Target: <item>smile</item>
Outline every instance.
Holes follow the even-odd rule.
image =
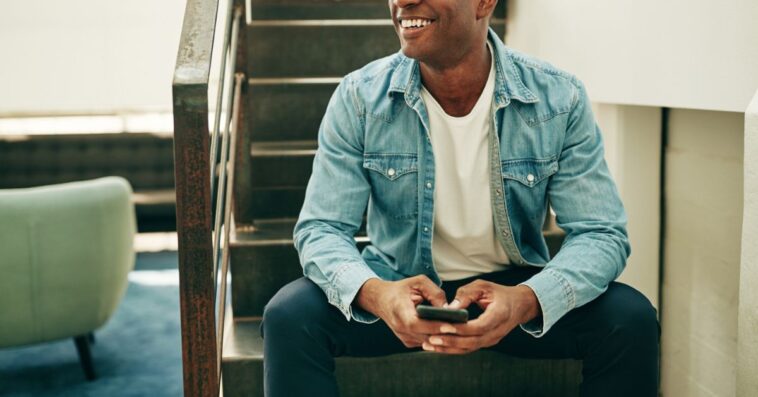
[[[399,20],[399,23],[402,29],[420,29],[432,24],[435,20],[418,18],[413,19],[403,19]]]

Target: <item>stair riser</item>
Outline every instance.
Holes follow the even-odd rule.
[[[289,282],[302,276],[302,269],[299,265],[297,253],[293,246],[286,245],[276,245],[278,246],[255,247],[233,247],[230,258],[232,277],[232,306],[235,317],[242,316],[261,316],[265,305],[278,290]]]
[[[252,172],[249,176],[251,182],[250,187],[255,190],[279,187],[305,187],[310,177],[314,158],[313,154],[306,154],[294,156],[274,156],[258,157],[254,156],[251,160],[251,166]]]
[[[316,140],[320,123],[330,98],[336,87],[337,83],[297,84],[261,84],[251,83],[248,90],[247,109],[248,131],[252,142],[270,141]]]
[[[232,274],[232,304],[234,315],[247,317],[262,316],[265,305],[281,287],[302,276],[302,271],[296,251],[292,243],[285,244],[264,246],[232,246],[230,262]],[[361,250],[365,244],[359,242],[358,246]]]
[[[336,371],[341,397],[376,397],[412,395],[418,397],[496,396],[501,397],[545,397],[578,395],[581,367],[581,362],[570,360],[523,360],[492,352],[485,351],[463,356],[454,356],[426,353],[410,353],[370,359],[350,358],[338,358]],[[247,396],[263,396],[263,359],[250,359],[242,361],[223,361],[222,368],[224,376],[224,395],[228,397]]]
[[[251,198],[248,205],[242,207],[238,206],[235,210],[236,220],[241,224],[250,224],[257,219],[294,218],[298,216],[301,209],[305,194],[305,188],[292,188],[290,189],[271,189],[251,191]]]
[[[329,77],[342,76],[365,65],[373,60],[398,52],[399,42],[393,28],[387,19],[388,25],[368,26],[361,25],[351,26],[293,26],[289,25],[273,26],[259,26],[253,25],[248,27],[248,37],[266,37],[266,40],[249,40],[248,53],[249,61],[248,76],[255,78],[288,77]]]

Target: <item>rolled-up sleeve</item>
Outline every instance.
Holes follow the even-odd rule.
[[[548,187],[548,198],[555,213],[557,223],[567,234],[559,253],[547,264],[543,270],[522,284],[530,287],[538,298],[542,311],[542,317],[522,325],[522,329],[536,337],[542,336],[569,311],[590,302],[604,292],[610,283],[620,275],[631,252],[626,229],[626,213],[605,161],[601,133],[596,123],[586,91],[582,83],[574,79],[574,102],[569,113],[565,137],[559,161],[559,169],[550,180]]]

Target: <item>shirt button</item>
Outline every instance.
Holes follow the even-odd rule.
[[[533,182],[535,178],[533,174],[528,174],[527,177],[527,181],[532,182]]]
[[[432,184],[431,182],[427,182],[426,185],[426,187],[430,189],[432,188]]]
[[[496,190],[496,195],[499,196],[501,195],[501,190],[499,189]]]
[[[424,227],[424,232],[428,232],[429,230],[429,228],[428,227]]]
[[[391,177],[392,176],[394,176],[396,172],[394,168],[390,168],[389,170],[388,168],[387,175]]]
[[[505,237],[508,237],[509,236],[509,232],[507,230],[503,230],[502,233]]]

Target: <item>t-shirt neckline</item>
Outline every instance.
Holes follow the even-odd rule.
[[[462,124],[468,122],[477,114],[482,111],[481,107],[486,106],[486,103],[492,104],[492,95],[486,95],[488,91],[494,92],[493,88],[495,80],[494,57],[494,53],[492,49],[491,43],[487,41],[487,47],[491,56],[491,63],[490,70],[487,81],[476,103],[469,113],[463,116],[455,116],[449,115],[427,89],[422,83],[422,92],[424,95],[425,103],[428,98],[434,110],[451,123]],[[484,96],[489,96],[489,102]],[[426,107],[429,107],[428,102]]]

